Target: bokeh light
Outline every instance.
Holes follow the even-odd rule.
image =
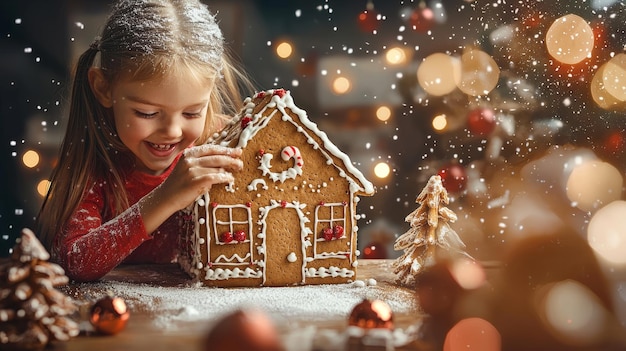
[[[590,160],[580,164],[573,169],[566,183],[566,193],[568,198],[575,206],[584,211],[593,211],[613,201],[617,200],[621,197],[623,181],[622,176],[617,168],[609,163],[598,160]]]
[[[609,262],[620,265],[626,265],[626,201],[620,200],[611,203],[603,207],[594,214],[589,223],[587,230],[587,239],[590,245],[599,256]]]
[[[546,34],[546,46],[549,54],[554,58],[560,62],[568,64],[576,64],[591,56],[594,44],[594,34],[592,29],[588,23],[580,16],[572,14],[568,14],[557,19],[551,25]]]
[[[434,53],[425,58],[418,68],[417,75],[419,85],[428,93],[435,96],[440,96],[448,94],[455,90],[460,81],[461,71],[459,59],[450,56],[443,53]]]
[[[605,65],[602,75],[603,84],[607,92],[620,101],[626,101],[626,54],[620,53],[609,60]]]
[[[288,58],[292,55],[293,51],[293,45],[288,42],[284,41],[279,43],[276,47],[276,53],[280,58],[284,59]]]
[[[489,322],[481,318],[468,318],[460,321],[449,330],[444,341],[443,351],[500,351],[502,342],[500,334],[496,328]]]
[[[624,109],[625,105],[624,101],[618,99],[610,93],[609,93],[605,87],[604,80],[604,72],[607,64],[602,64],[595,73],[591,81],[590,86],[591,95],[595,103],[600,107],[607,110],[619,110]]]
[[[335,78],[332,83],[332,88],[334,93],[340,95],[348,93],[351,89],[351,82],[348,78],[341,76],[336,78]]]
[[[574,280],[565,280],[546,287],[547,291],[541,300],[540,313],[552,333],[566,344],[581,346],[596,342],[605,328],[606,320],[606,311],[602,306],[597,296],[584,285]]]
[[[389,107],[385,106],[380,106],[376,111],[376,116],[379,120],[384,122],[389,120],[391,117],[391,110]]]
[[[392,65],[400,65],[406,63],[408,58],[407,54],[405,50],[399,47],[394,47],[389,49],[386,53],[385,58],[386,58],[386,62]]]
[[[441,131],[445,130],[448,125],[447,116],[444,114],[440,114],[438,115],[437,115],[433,118],[432,123],[433,128],[437,131]]]
[[[36,190],[37,188],[37,193],[42,197],[46,195],[49,189],[50,183],[50,181],[46,179],[42,180],[37,184]]]
[[[500,74],[500,70],[496,62],[489,54],[477,49],[469,49],[462,54],[460,64],[461,78],[458,84],[458,88],[465,93],[472,96],[477,96],[486,95],[494,89],[498,82]]]
[[[451,266],[451,273],[454,278],[461,287],[467,290],[471,290],[476,289],[483,285],[486,281],[486,273],[482,266],[477,262],[473,260],[465,258],[461,258],[454,261]]]
[[[374,173],[377,178],[383,179],[388,177],[391,171],[391,169],[387,163],[384,162],[380,162],[374,166]]]
[[[38,165],[40,161],[40,157],[38,153],[36,151],[32,150],[27,150],[22,157],[23,164],[27,167],[29,168],[33,168],[37,166]]]

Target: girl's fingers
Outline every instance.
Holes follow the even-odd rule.
[[[209,168],[221,168],[233,171],[241,170],[243,167],[243,162],[239,159],[228,156],[222,155],[216,155],[212,156],[207,156],[195,158],[191,163],[194,167]]]
[[[184,151],[184,157],[198,157],[214,155],[224,155],[232,157],[237,157],[241,156],[242,150],[239,148],[233,148],[212,144],[206,144],[202,145],[189,148]]]

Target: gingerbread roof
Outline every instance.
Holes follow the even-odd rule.
[[[277,116],[287,123],[292,123],[297,126],[298,132],[308,135],[312,132],[321,142],[321,144],[309,137],[311,145],[315,148],[333,165],[346,174],[346,178],[350,180],[352,185],[356,187],[355,191],[371,196],[374,192],[374,187],[354,165],[348,156],[344,153],[328,138],[327,134],[319,129],[316,124],[309,119],[306,112],[295,105],[290,92],[283,89],[275,89],[258,92],[252,97],[245,98],[243,110],[234,117],[222,131],[213,135],[208,142],[225,146],[245,148],[249,141],[265,128],[271,119]],[[343,164],[338,164],[337,159]]]

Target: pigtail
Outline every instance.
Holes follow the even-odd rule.
[[[62,230],[82,199],[88,185],[99,175],[107,174],[98,168],[109,167],[112,163],[102,133],[112,133],[113,127],[109,126],[109,130],[102,130],[102,125],[107,125],[107,110],[100,105],[92,91],[89,83],[88,74],[99,51],[97,45],[92,45],[80,57],[76,66],[71,95],[71,103],[66,133],[61,145],[58,162],[51,176],[50,187],[41,207],[37,223],[39,237],[46,247],[50,249],[54,247],[53,243],[55,238]],[[121,184],[120,176],[115,172],[111,186],[116,183]]]

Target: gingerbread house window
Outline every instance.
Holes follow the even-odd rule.
[[[213,233],[215,242],[220,245],[243,244],[251,242],[250,237],[252,226],[252,219],[250,206],[244,205],[225,205],[213,204]]]
[[[346,210],[347,206],[346,203],[323,203],[316,206],[315,213],[315,233],[317,233],[316,241],[321,242],[342,239],[346,237],[345,229],[346,221]]]

